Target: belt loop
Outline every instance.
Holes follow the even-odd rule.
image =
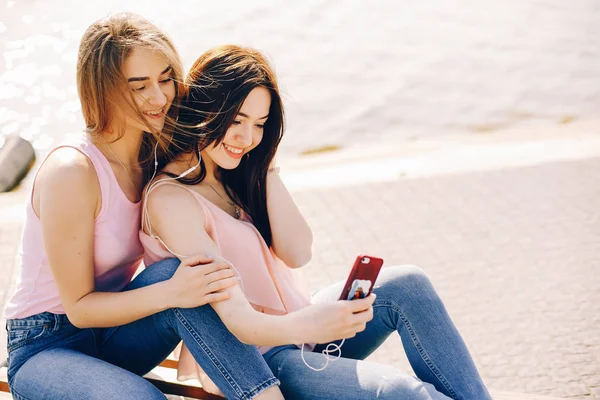
[[[59,314],[53,314],[54,316],[54,322],[53,331],[57,331],[60,329],[61,325],[61,318],[60,320],[61,315]]]

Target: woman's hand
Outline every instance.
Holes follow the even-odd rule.
[[[237,284],[237,278],[229,263],[222,261],[215,261],[211,258],[205,255],[197,255],[183,260],[174,274],[167,282],[168,286],[169,300],[171,307],[186,308],[191,308],[201,306],[210,303],[226,300],[230,298],[230,294],[227,289]]]
[[[373,316],[373,309],[372,305],[376,298],[375,294],[371,294],[367,298],[349,301],[337,301],[333,303],[314,304],[292,314],[294,323],[297,327],[297,331],[299,335],[299,342],[308,343],[312,342],[319,343],[327,343],[336,340],[353,337],[359,332],[364,330],[368,321],[372,320]]]

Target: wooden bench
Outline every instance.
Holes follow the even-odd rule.
[[[164,393],[172,395],[182,396],[188,399],[217,400],[223,400],[222,397],[209,394],[202,389],[199,385],[189,384],[182,384],[176,380],[177,361],[168,358],[152,371],[143,377],[153,384]],[[492,391],[494,400],[562,400],[558,398],[526,394],[497,391]],[[0,367],[0,400],[11,399],[8,388],[6,372],[6,361]]]

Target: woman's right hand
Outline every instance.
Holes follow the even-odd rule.
[[[192,308],[215,302],[226,300],[230,298],[230,293],[227,289],[238,283],[236,276],[230,264],[225,261],[215,261],[211,258],[205,255],[198,255],[183,259],[180,265],[174,274],[167,282],[169,286],[169,302],[173,308]]]
[[[314,304],[293,313],[295,325],[300,336],[300,342],[307,343],[313,342],[318,343],[326,343],[337,340],[354,337],[357,333],[362,331],[366,328],[366,324],[373,318],[373,306],[376,296],[374,293],[365,298],[349,301],[342,300],[331,303]]]

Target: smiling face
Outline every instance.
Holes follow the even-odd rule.
[[[232,124],[227,131],[223,140],[220,144],[212,144],[203,151],[203,156],[208,156],[216,164],[224,169],[234,169],[239,165],[242,157],[258,146],[262,140],[263,136],[264,126],[268,118],[271,104],[271,96],[269,90],[263,87],[256,87],[248,94],[241,107]]]
[[[156,51],[139,47],[134,49],[125,62],[123,71],[133,98],[133,106],[139,110],[143,117],[143,121],[131,111],[120,116],[124,118],[127,127],[144,131],[148,131],[148,123],[155,131],[160,132],[164,127],[166,115],[172,103],[176,93],[175,84],[172,78],[172,68],[165,56]]]

